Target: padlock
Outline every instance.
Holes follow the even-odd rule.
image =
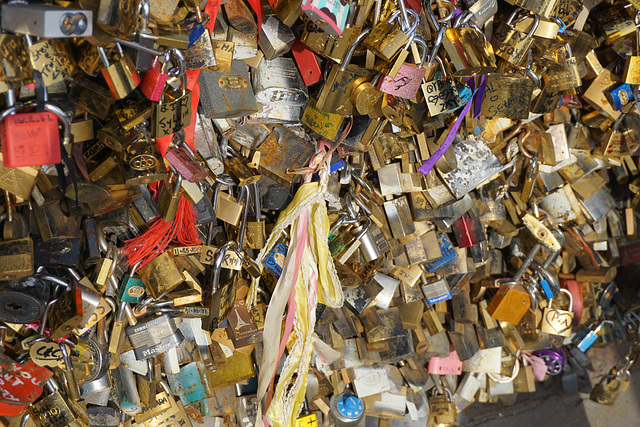
[[[301,5],[301,9],[312,22],[326,33],[335,36],[341,35],[346,26],[348,17],[350,13],[350,3],[341,1],[333,2],[321,0],[304,0]]]
[[[182,184],[183,178],[181,174],[176,173],[167,179],[159,197],[158,208],[161,218],[166,222],[171,222],[175,221],[178,208],[182,195]]]
[[[370,72],[355,65],[349,64],[357,46],[371,31],[368,29],[361,32],[342,59],[342,65],[333,65],[329,74],[324,83],[317,100],[315,106],[318,110],[343,115],[348,115],[352,114],[353,108],[350,97],[354,85],[358,79],[366,79]]]
[[[349,427],[358,425],[365,415],[365,402],[349,390],[346,390],[341,393],[333,395],[329,402],[330,418],[334,425],[342,427]]]
[[[297,169],[305,166],[315,151],[313,145],[298,136],[284,127],[276,126],[257,149],[261,157],[260,163],[258,165],[258,171],[263,175],[275,181],[286,188],[290,188],[298,176],[287,173],[287,169]]]
[[[323,78],[318,60],[314,52],[312,51],[303,44],[298,37],[292,46],[291,51],[294,59],[306,86],[310,86],[322,80]]]
[[[272,60],[283,55],[289,51],[295,40],[295,36],[290,27],[285,25],[278,17],[272,8],[269,4],[262,4],[262,13],[263,19],[258,40],[258,45],[263,53],[265,59]]]
[[[45,103],[44,107],[46,111],[25,113],[19,111],[32,107],[34,103],[29,103],[16,107],[10,107],[0,115],[0,139],[2,143],[3,163],[5,167],[12,167],[35,166],[49,164],[57,164],[61,162],[61,144],[66,147],[71,141],[71,126],[68,118],[60,108],[50,103]],[[62,121],[63,129],[63,139],[59,137],[58,121]]]
[[[127,131],[123,128],[119,122],[120,121],[114,119],[107,123],[97,132],[96,136],[101,145],[95,142],[95,148],[93,144],[82,147],[88,151],[85,161],[93,160],[94,156],[94,151],[101,151],[108,147],[110,149],[117,152],[122,152],[124,148],[129,146],[135,142],[140,138],[140,133],[133,128]]]
[[[613,405],[619,395],[621,384],[621,379],[613,375],[605,375],[593,389],[590,395],[590,399],[602,405]]]
[[[123,302],[132,303],[140,303],[145,294],[145,285],[139,277],[135,277],[136,268],[140,265],[136,263],[130,270],[127,276],[123,278],[122,282],[118,288],[118,299]]]
[[[305,108],[301,121],[313,131],[326,138],[332,140],[336,137],[344,120],[344,116],[328,112],[322,112],[316,108],[316,100],[312,97],[311,97]],[[368,110],[357,111],[360,113],[368,113],[370,106],[371,108],[370,100],[367,99],[362,102],[362,106]],[[359,104],[358,101],[352,98],[352,102],[357,108]],[[372,89],[377,92],[380,98],[382,94],[369,83]],[[355,94],[360,86],[353,90]]]
[[[235,156],[225,160],[224,165],[225,172],[230,176],[237,186],[247,186],[256,183],[260,180],[261,176],[259,172],[247,158],[243,156]]]
[[[133,42],[145,48],[153,49],[155,42],[153,34],[149,27],[150,12],[151,8],[149,0],[140,0],[138,7],[138,24],[133,36]],[[147,51],[133,47],[124,44],[124,49],[129,55],[135,68],[140,72],[145,72],[150,70],[154,59],[154,55]]]
[[[409,44],[415,43],[422,48],[422,52],[419,63],[415,65],[403,62],[399,67],[394,77],[386,75],[380,80],[378,89],[384,93],[410,100],[414,100],[427,71],[423,66],[428,54],[426,43],[420,38],[415,37],[410,39],[405,49],[408,48]]]
[[[425,97],[425,101],[431,117],[441,114],[452,112],[460,106],[460,97],[455,82],[447,79],[449,77],[445,67],[441,58],[437,57],[434,60],[440,65],[440,69],[442,74],[440,79],[435,79],[422,84],[421,89]]]
[[[0,289],[0,319],[5,322],[12,323],[32,323],[40,319],[44,312],[45,306],[51,295],[51,290],[48,283],[34,276],[28,276],[23,278],[2,282]]]
[[[526,58],[526,56],[534,41],[533,37],[538,27],[540,20],[539,15],[534,15],[533,21],[530,30],[526,33],[521,32],[511,26],[518,15],[522,10],[522,8],[518,8],[514,10],[506,21],[500,25],[493,35],[492,43],[495,55],[507,61],[517,68]]]
[[[53,380],[49,380],[48,384],[50,388],[50,392],[40,400],[28,408],[28,414],[37,427],[52,426],[60,426],[81,427],[89,424],[89,418],[85,409],[81,406],[71,401],[67,400],[60,390],[56,383],[54,386]]]
[[[125,330],[127,335],[130,340],[133,347],[135,356],[139,360],[144,360],[155,356],[179,345],[183,339],[181,332],[177,328],[173,320],[168,314],[164,314],[142,322]]]
[[[200,163],[196,160],[194,151],[190,148],[188,144],[184,143],[184,133],[181,131],[175,134],[174,138],[178,138],[178,140],[175,147],[169,149],[164,157],[183,178],[192,183],[200,182],[208,177],[208,173]]]
[[[116,44],[119,51],[119,57],[111,64],[103,47],[99,47],[100,57],[105,68],[102,69],[102,73],[107,83],[113,97],[116,100],[124,98],[128,95],[140,84],[141,80],[136,70],[127,55],[123,53],[119,44]]]
[[[252,79],[256,100],[260,104],[263,110],[250,116],[255,120],[273,122],[296,122],[300,120],[303,110],[309,99],[308,92],[301,75],[292,59],[283,57],[279,57],[272,60],[263,59],[252,74]]]
[[[77,72],[77,68],[67,40],[55,39],[43,39],[33,44],[29,35],[25,35],[24,38],[27,43],[32,69],[40,72],[42,76],[45,86],[50,87],[57,83],[63,82],[65,78],[70,78]]]
[[[185,280],[184,276],[171,255],[166,252],[164,252],[154,259],[147,265],[140,269],[138,274],[149,292],[154,298],[158,298],[163,295],[173,290]]]
[[[363,36],[363,45],[372,52],[386,61],[390,61],[401,48],[405,46],[411,36],[416,30],[418,22],[418,15],[414,10],[409,10],[414,20],[413,24],[409,27],[403,28],[401,23],[393,23],[397,20],[400,21],[400,10],[390,16],[388,20],[379,22],[372,30]]]
[[[29,79],[32,75],[31,64],[29,60],[29,51],[24,37],[16,35],[4,34],[0,37],[0,45],[3,51],[10,59],[0,66],[0,80],[8,82],[16,81],[17,82]]]
[[[562,293],[568,295],[569,299],[569,310],[562,310],[551,308],[552,300],[549,300],[549,306],[544,310],[540,328],[542,332],[567,337],[571,334],[571,330],[573,319],[573,312],[571,311],[573,306],[573,298],[570,292],[564,289],[561,289]]]
[[[635,100],[634,94],[629,84],[625,83],[620,84],[608,89],[604,92],[606,96],[614,110],[618,111],[622,109],[626,106],[631,102]]]
[[[615,122],[613,127],[604,133],[593,151],[593,155],[596,157],[600,157],[605,160],[614,161],[619,160],[624,148],[624,135],[620,128],[626,115],[627,114],[621,114],[619,118]]]
[[[146,122],[143,123],[137,127],[139,136],[135,142],[124,148],[121,154],[120,159],[125,178],[125,184],[130,185],[148,184],[165,179],[167,175],[163,160],[154,140],[150,135],[146,126]]]
[[[482,106],[482,115],[488,117],[494,118],[503,117],[516,120],[528,119],[532,96],[535,88],[535,84],[531,79],[521,76],[490,73],[487,76],[485,95]]]
[[[451,60],[456,70],[453,77],[465,77],[488,73],[494,71],[496,67],[495,57],[492,45],[482,38],[474,28],[450,28],[445,31],[443,41],[443,45]]]
[[[49,315],[49,326],[51,330],[51,338],[55,340],[59,339],[69,334],[76,327],[80,325],[84,317],[82,302],[82,293],[80,289],[76,288],[72,288],[62,294],[53,305]]]
[[[213,331],[227,315],[232,306],[235,301],[235,276],[230,280],[221,286],[219,286],[222,264],[228,251],[234,252],[236,244],[228,243],[218,248],[215,254],[213,267],[213,271],[211,277],[211,287],[207,286],[203,295],[203,305],[209,308],[209,317],[203,320],[203,329],[207,331]]]
[[[100,2],[96,12],[96,26],[111,36],[128,37],[134,32],[138,16],[138,1],[123,3],[112,0]]]
[[[636,85],[636,84],[640,84],[640,14],[636,13],[634,21],[636,26],[635,36],[633,37],[634,47],[633,54],[627,55],[626,58],[622,80],[624,83]]]
[[[562,66],[558,65],[549,68],[543,75],[545,86],[549,91],[558,92],[560,91],[567,94],[575,94],[576,89],[582,86],[582,80],[581,80],[578,68],[577,60],[572,53],[571,47],[567,44],[565,46],[566,56],[563,62]]]
[[[214,72],[205,69],[201,71],[198,82],[203,89],[201,92],[201,101],[205,118],[232,118],[245,116],[257,112],[258,108],[248,72],[245,64],[235,59],[232,63],[230,73]]]
[[[187,26],[189,33],[189,46],[185,53],[184,57],[186,70],[207,69],[216,70],[219,65],[212,40],[210,31],[204,29],[203,24],[199,21],[191,21]],[[191,39],[197,35],[200,35],[191,44]],[[199,27],[202,31],[197,31]]]
[[[587,328],[580,331],[573,337],[573,342],[578,350],[584,353],[596,342],[599,337],[598,333],[601,328],[607,323],[613,326],[613,322],[609,320],[604,320],[599,323],[595,329],[591,328],[595,325],[592,324]]]
[[[437,406],[438,408],[442,408],[441,410],[431,413],[430,416],[434,418],[437,424],[452,424],[458,422],[458,410],[450,395],[451,392],[445,387],[446,395],[445,393],[446,402],[441,402],[441,405]]]
[[[522,286],[515,283],[501,285],[488,306],[487,311],[492,318],[514,324],[518,324],[531,305],[531,298],[528,292]]]
[[[180,80],[180,87],[174,91],[167,92],[166,88],[170,85],[165,85],[165,91],[158,103],[153,103],[152,115],[150,121],[150,133],[154,138],[158,138],[178,132],[188,126],[191,121],[191,101],[192,95],[191,90],[187,89],[187,78],[184,58],[179,50],[175,49],[170,49],[178,64],[178,73]]]
[[[148,99],[154,102],[161,101],[169,75],[168,69],[171,64],[171,50],[167,50],[164,57],[164,62],[160,62],[156,56],[153,61],[149,70],[145,74],[140,85],[140,90],[146,95]]]

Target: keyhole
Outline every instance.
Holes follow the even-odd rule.
[[[23,307],[22,305],[15,302],[10,302],[5,304],[5,310],[11,312],[18,312],[23,311]]]

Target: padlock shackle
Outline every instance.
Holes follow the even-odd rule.
[[[354,42],[345,53],[344,57],[342,59],[342,63],[340,67],[340,71],[345,71],[347,68],[358,45],[361,41],[365,39],[367,35],[371,32],[371,28],[367,28],[367,29],[361,32],[355,40]]]
[[[446,27],[441,27],[438,31],[438,33],[435,38],[433,46],[428,56],[428,61],[427,63],[429,67],[435,62],[438,57],[437,53],[442,43],[446,31]]]
[[[364,214],[368,216],[372,215],[372,212],[366,205],[359,196],[355,194],[355,191],[352,186],[350,186],[349,191],[349,193],[353,202],[355,202],[357,206],[361,209]]]
[[[216,250],[215,257],[213,268],[213,273],[211,283],[211,294],[215,293],[218,289],[219,282],[222,265],[225,256],[227,251],[231,249],[232,251],[235,247],[235,242],[228,242]],[[210,313],[211,316],[213,313]]]

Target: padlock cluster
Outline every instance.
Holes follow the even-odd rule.
[[[514,402],[516,394],[540,392],[540,382],[562,381],[566,393],[581,392],[608,406],[629,386],[631,369],[640,355],[637,281],[617,289],[616,274],[640,261],[635,217],[640,194],[637,153],[640,146],[640,2],[561,0],[84,0],[51,2],[3,1],[0,5],[0,90],[4,95],[0,132],[0,422],[12,426],[338,426],[391,425],[395,419],[434,427],[466,420],[465,409],[475,402]],[[610,343],[624,344],[626,353],[608,363],[612,371],[594,373],[589,354]]]

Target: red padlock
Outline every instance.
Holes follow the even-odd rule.
[[[171,51],[166,51],[164,58],[164,63],[159,62],[157,56],[153,62],[151,68],[144,76],[140,88],[148,99],[154,102],[158,102],[162,97],[165,86],[169,76],[168,72],[170,63]]]
[[[301,42],[299,36],[295,41],[291,48],[292,53],[301,75],[306,86],[309,86],[322,80],[323,78],[318,60],[314,52]]]
[[[64,112],[54,105],[46,103],[44,112],[20,112],[21,110],[30,109],[36,106],[33,102],[16,107],[11,107],[4,111],[0,117],[0,139],[2,147],[3,165],[7,167],[39,166],[49,164],[56,164],[61,162],[60,138],[58,124],[59,120],[63,122],[65,142],[70,141],[70,128],[69,121]]]

